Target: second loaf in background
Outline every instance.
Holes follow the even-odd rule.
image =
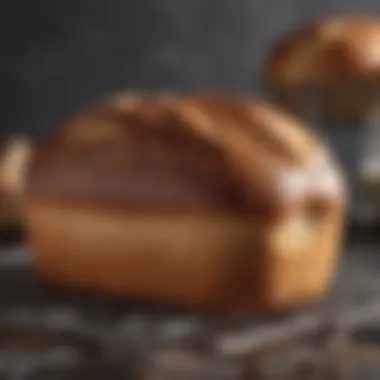
[[[362,122],[375,105],[380,106],[380,21],[377,17],[363,14],[344,14],[331,16],[292,30],[279,39],[270,50],[266,58],[263,69],[265,81],[281,103],[293,111],[304,116],[314,116],[313,113],[318,113],[320,117],[355,122]]]

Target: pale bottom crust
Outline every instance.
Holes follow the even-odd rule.
[[[306,117],[314,117],[358,123],[362,124],[367,122],[370,114],[379,103],[377,94],[380,88],[380,82],[375,85],[365,85],[355,84],[357,85],[344,84],[336,85],[329,88],[317,87],[314,93],[311,89],[283,86],[275,86],[272,91],[276,98],[278,103],[293,113]]]
[[[334,276],[337,259],[337,251],[340,238],[340,215],[332,213],[324,223],[307,225],[300,217],[294,216],[275,225],[251,218],[212,215],[150,214],[131,214],[123,211],[111,212],[83,208],[31,203],[28,208],[29,239],[34,255],[36,267],[40,276],[50,282],[66,286],[147,299],[165,301],[185,306],[234,309],[276,309],[319,298],[329,286]]]

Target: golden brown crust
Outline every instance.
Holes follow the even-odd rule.
[[[146,95],[127,95],[117,96],[72,119],[61,127],[53,137],[38,149],[30,168],[27,202],[28,238],[34,254],[35,266],[41,278],[56,284],[149,299],[165,301],[187,306],[229,310],[236,309],[276,310],[321,296],[333,280],[344,215],[344,187],[339,172],[327,151],[294,119],[259,101],[213,94],[192,94],[180,97],[168,94]]]
[[[372,16],[352,14],[342,16],[336,16],[315,22],[310,25],[293,31],[278,42],[270,51],[264,65],[264,74],[268,82],[277,85],[299,85],[327,83],[352,78],[374,76],[379,76],[380,60],[380,20]]]
[[[207,210],[235,212],[260,212],[277,215],[287,209],[295,201],[314,192],[316,196],[339,198],[342,190],[338,172],[328,155],[298,121],[261,102],[243,98],[234,98],[224,95],[196,94],[178,97],[167,94],[151,95],[127,95],[115,97],[83,114],[75,117],[62,127],[55,136],[39,148],[31,167],[28,193],[32,197],[45,197],[67,202],[79,202],[97,205],[108,204],[119,208],[148,209],[163,207],[167,210]],[[307,173],[312,172],[319,178],[319,183],[313,184]],[[296,186],[295,190],[288,187]]]

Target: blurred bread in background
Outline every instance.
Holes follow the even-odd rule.
[[[380,20],[374,16],[359,14],[346,14],[339,16],[332,16],[291,31],[274,44],[267,56],[263,68],[265,81],[278,101],[292,111],[305,116],[317,112],[320,117],[357,122],[364,119],[380,95]]]
[[[0,219],[0,240],[6,239],[11,236],[16,236],[22,231],[24,223],[24,208],[23,204],[24,198],[24,187],[28,168],[28,164],[32,154],[32,145],[30,141],[24,137],[20,137],[16,136],[3,142],[0,151],[0,192],[1,196]]]

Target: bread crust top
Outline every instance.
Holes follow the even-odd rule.
[[[242,97],[202,93],[182,95],[160,93],[156,94],[118,94],[75,116],[66,122],[48,139],[39,146],[30,165],[27,194],[29,198],[82,204],[140,211],[207,211],[229,213],[259,213],[270,216],[277,216],[287,211],[294,203],[311,196],[334,202],[341,202],[344,198],[344,183],[339,169],[327,150],[295,119],[261,101]]]

